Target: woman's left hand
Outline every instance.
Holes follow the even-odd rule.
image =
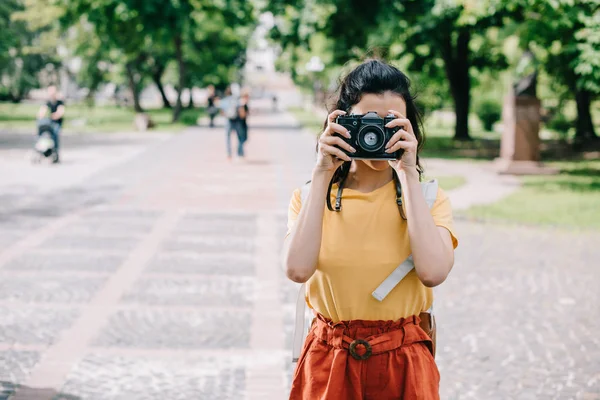
[[[386,145],[386,153],[392,153],[402,149],[404,151],[400,160],[389,160],[390,165],[399,173],[402,171],[406,173],[410,173],[417,172],[417,154],[418,142],[415,135],[410,121],[397,111],[391,110],[388,111],[397,118],[386,124],[386,128],[401,127],[392,137]]]

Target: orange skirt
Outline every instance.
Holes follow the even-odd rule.
[[[397,321],[367,321],[357,320],[334,323],[319,314],[312,324],[294,373],[290,400],[373,400],[402,399],[406,400],[421,399],[426,400],[439,399],[439,372],[429,348],[432,339],[419,327],[419,317],[415,316]]]

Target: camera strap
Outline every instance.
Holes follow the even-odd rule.
[[[299,289],[296,305],[296,313],[292,352],[293,362],[297,362],[300,355],[304,341],[310,327],[311,322],[314,317],[311,311],[307,306],[306,291],[306,287],[303,283]],[[405,260],[373,291],[372,296],[379,301],[383,301],[386,297],[415,266],[411,255]],[[437,198],[438,187],[438,183],[435,179],[429,182],[422,182],[421,186],[426,202],[431,210]],[[301,204],[305,203],[310,191],[310,181],[301,188]],[[432,313],[432,307],[427,312]]]

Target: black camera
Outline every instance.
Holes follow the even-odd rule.
[[[385,125],[396,118],[393,114],[388,114],[385,118],[381,118],[376,112],[370,111],[363,115],[352,114],[347,116],[341,116],[337,117],[336,122],[341,125],[349,131],[351,137],[347,138],[337,133],[334,135],[342,138],[346,142],[356,149],[356,153],[350,153],[345,150],[340,148],[345,153],[352,158],[357,159],[385,160],[400,159],[403,153],[402,149],[392,153],[385,153],[386,145],[391,138],[401,127],[386,128]]]

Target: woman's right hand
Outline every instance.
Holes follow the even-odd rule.
[[[328,115],[328,122],[327,126],[319,138],[318,145],[318,152],[316,169],[323,172],[335,172],[344,161],[351,161],[351,158],[344,152],[340,148],[344,149],[350,153],[356,152],[356,150],[341,138],[333,135],[337,133],[347,138],[351,137],[347,129],[334,122],[338,116],[346,114],[346,112],[340,110],[336,110]]]

